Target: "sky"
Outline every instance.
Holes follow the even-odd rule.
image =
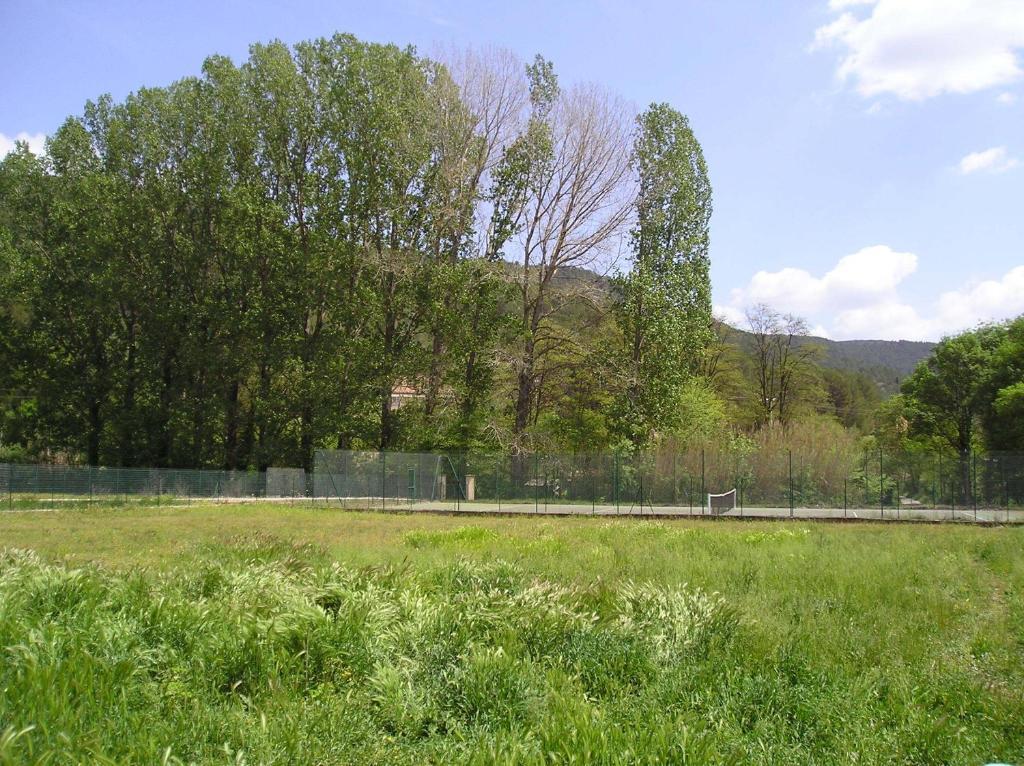
[[[156,86],[199,73],[204,57],[217,52],[242,62],[251,43],[279,39],[289,43],[346,31],[368,40],[414,46],[425,54],[442,46],[507,47],[526,60],[539,52],[553,61],[562,82],[597,82],[626,98],[637,109],[665,100],[687,115],[705,151],[714,192],[711,257],[715,310],[740,326],[747,308],[760,303],[806,318],[815,333],[829,337],[928,340],[1024,312],[1024,0],[593,0],[524,0],[502,3],[466,0],[378,0],[374,2],[221,2],[211,0],[109,2],[0,0],[0,156],[21,139],[37,150],[67,116],[80,114],[85,101],[107,92],[119,99],[141,86]]]

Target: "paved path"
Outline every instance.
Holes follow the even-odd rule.
[[[408,501],[396,498],[334,498],[193,498],[190,504],[181,503],[181,498],[169,498],[164,505],[146,504],[146,508],[187,508],[191,505],[215,503],[280,503],[284,505],[308,505],[356,510],[374,510],[475,515],[578,516],[665,518],[746,518],[824,520],[921,521],[947,521],[993,523],[1024,523],[1024,510],[992,509],[926,509],[918,507],[886,508],[803,508],[761,507],[734,509],[717,515],[699,507],[680,506],[618,505],[582,503],[502,502]],[[9,508],[0,503],[0,512],[50,512],[61,510],[60,502],[70,502],[70,497],[40,500],[40,506],[33,508]],[[87,509],[90,505],[84,500],[78,500],[81,504],[73,510]],[[127,511],[135,507],[130,503],[122,507]]]
[[[897,508],[796,508],[791,512],[789,508],[773,507],[739,508],[713,515],[706,509],[683,506],[630,506],[622,504],[617,508],[613,505],[529,502],[445,502],[407,501],[389,498],[383,503],[377,498],[326,501],[350,509],[494,515],[594,516],[609,517],[622,516],[660,518],[760,518],[773,519],[794,518],[810,520],[943,521],[1014,523],[1024,523],[1024,510],[1015,510],[1008,512],[1004,509],[955,510],[945,509]]]

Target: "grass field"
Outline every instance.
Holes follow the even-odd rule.
[[[613,520],[597,518],[474,518],[356,513],[283,506],[231,505],[0,514],[0,746],[0,763],[381,763],[948,764],[1024,763],[1024,529],[962,526]]]

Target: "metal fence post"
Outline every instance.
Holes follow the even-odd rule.
[[[1006,520],[1008,524],[1010,521],[1010,500],[1008,484],[1006,476],[1006,467],[1005,465],[1006,459],[1005,455],[1000,458],[1000,471],[1004,489],[1004,497],[1006,508]]]
[[[706,495],[706,460],[705,450],[702,446],[701,455],[701,515],[705,515],[705,505],[707,500]]]
[[[619,469],[618,458],[618,453],[613,453],[613,495],[615,503],[616,515],[619,513],[619,496],[618,473]]]
[[[974,520],[977,521],[978,517],[977,486],[977,468],[976,453],[972,448],[971,453],[971,467],[972,469],[970,473],[971,479],[971,492],[974,515]]]
[[[795,505],[792,458],[792,450],[788,449],[788,456],[789,482],[790,517],[794,518]]]
[[[881,448],[879,448],[879,490],[880,514],[880,518],[884,520],[884,479],[883,456]]]
[[[495,467],[495,494],[497,501],[498,511],[501,511],[500,475],[500,467],[501,457],[496,458]]]
[[[534,459],[534,465],[533,478],[535,501],[535,513],[539,513],[539,502],[538,493],[539,489],[538,480],[538,456],[535,452]]]
[[[844,518],[847,518],[848,500],[848,479],[844,477],[844,487],[843,502]]]
[[[381,450],[381,467],[382,465],[381,476],[382,512],[386,512],[386,450]]]
[[[949,520],[951,521],[956,518],[956,485],[953,481],[949,481]],[[959,478],[959,471],[957,467],[957,470],[953,472],[957,479]]]
[[[898,477],[894,479],[895,492],[896,506],[896,516],[897,520],[900,520],[901,501],[899,489],[899,482]]]
[[[678,506],[677,491],[678,487],[677,472],[677,464],[678,454],[673,450],[673,471],[672,494],[672,502],[673,506]]]

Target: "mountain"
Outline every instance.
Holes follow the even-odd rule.
[[[936,344],[930,342],[871,340],[853,340],[837,341],[810,335],[803,342],[816,344],[824,349],[824,357],[819,361],[822,366],[845,371],[862,373],[874,381],[886,396],[898,392],[900,381],[910,375],[918,363],[929,356]],[[552,279],[554,290],[570,290],[587,292],[610,300],[613,287],[608,277],[581,267],[562,267]],[[735,343],[746,350],[750,350],[753,345],[750,334],[739,328],[731,328],[736,332],[732,335]]]
[[[812,342],[823,347],[826,353],[821,365],[841,370],[862,372],[876,382],[885,394],[892,394],[898,391],[900,381],[911,374],[919,362],[927,358],[935,347],[936,343],[912,341],[858,340],[836,341],[823,338],[811,337],[805,342]]]

